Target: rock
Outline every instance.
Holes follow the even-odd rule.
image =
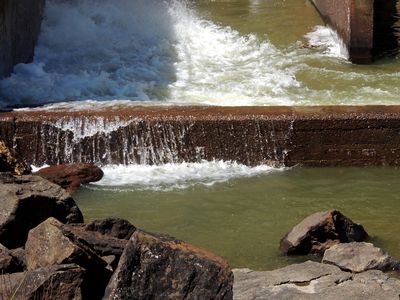
[[[168,236],[154,235],[137,230],[132,236],[127,245],[116,269],[108,285],[103,299],[232,299],[233,274],[225,260],[210,253]]]
[[[82,292],[81,288],[84,278],[85,271],[77,265],[57,265],[26,272],[0,275],[0,299],[28,300],[41,299],[53,299],[78,300],[82,299]]]
[[[34,54],[34,49],[40,30],[41,22],[45,0],[21,0],[17,1],[9,0],[1,0],[0,5],[0,78],[7,76],[12,72],[13,66],[19,63],[26,63],[31,62]]]
[[[264,299],[272,300],[293,299],[300,300],[304,299],[311,300],[318,300],[322,299],[326,300],[349,299],[355,300],[374,299],[378,300],[383,299],[387,300],[394,299],[399,300],[400,280],[392,278],[380,271],[369,271],[358,274],[343,271],[335,266],[308,261],[304,263],[292,265],[272,271],[259,272],[246,269],[238,269],[234,270],[235,279],[233,293],[235,300],[259,300]]]
[[[72,193],[82,184],[99,181],[103,176],[103,172],[100,168],[92,164],[78,163],[76,164],[69,164],[52,166],[40,169],[36,174],[54,183],[59,185],[63,188]]]
[[[336,210],[331,210],[326,212],[319,212],[309,216],[291,230],[280,242],[280,252],[284,254],[291,255],[322,254],[325,250],[334,245],[340,243],[346,243],[356,241],[363,241],[369,236],[360,224],[356,224]]]
[[[15,248],[17,249],[13,249],[9,250],[10,255],[13,257],[17,265],[19,270],[23,271],[27,270],[26,264],[26,260],[25,251],[23,248]]]
[[[16,248],[24,245],[28,234],[28,231],[36,226],[48,218],[53,217],[64,223],[76,223],[83,222],[83,217],[81,212],[69,194],[64,190],[58,186],[38,176],[26,175],[16,177],[14,176],[2,174],[0,177],[0,242],[9,248]]]
[[[0,172],[11,172],[12,174],[19,175],[28,174],[31,172],[31,168],[23,161],[13,149],[8,148],[5,142],[1,140],[0,141]]]
[[[400,270],[400,262],[391,257],[381,249],[376,247],[372,243],[358,242],[348,243],[335,245],[325,251],[322,262],[328,264],[333,264],[344,270],[358,273],[363,271],[375,269],[383,271],[396,270]]]
[[[19,263],[11,254],[9,250],[0,249],[0,274],[10,273],[21,272],[24,270],[20,267]]]
[[[85,230],[89,231],[100,232],[98,233],[109,235],[116,238],[129,240],[132,235],[135,231],[136,227],[126,220],[117,218],[105,218],[107,219],[94,220],[84,225]]]
[[[84,268],[87,272],[85,279],[85,290],[82,292],[86,295],[89,293],[93,299],[98,299],[103,296],[105,287],[112,273],[107,268],[107,263],[100,257],[96,253],[85,241],[83,241],[71,231],[64,227],[62,223],[53,218],[49,218],[30,231],[25,246],[27,266],[28,270],[34,270],[41,267],[46,267],[51,265],[64,264],[69,264],[74,263]]]

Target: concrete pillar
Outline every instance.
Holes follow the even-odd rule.
[[[349,51],[350,60],[354,63],[361,64],[367,64],[372,62],[373,58],[374,14],[374,0],[333,0],[329,1],[325,0],[311,0],[327,24],[337,31]]]

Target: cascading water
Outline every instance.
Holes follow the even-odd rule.
[[[149,101],[153,103],[231,105],[270,105],[301,104],[313,98],[314,90],[309,90],[306,85],[296,78],[296,74],[303,71],[306,60],[312,53],[303,53],[301,47],[284,50],[277,49],[266,37],[260,38],[254,34],[242,35],[231,27],[221,26],[201,17],[185,1],[103,0],[76,0],[70,1],[48,0],[42,29],[33,64],[18,64],[11,77],[0,81],[0,103],[2,107],[27,106],[78,100],[97,100],[102,101],[119,100]],[[332,39],[328,30],[324,35],[323,46],[332,47]],[[76,109],[82,102],[69,105],[69,109]],[[334,51],[322,51],[331,56],[338,56]],[[321,46],[321,41],[316,41],[317,46]]]

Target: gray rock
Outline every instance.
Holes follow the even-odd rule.
[[[293,228],[280,242],[280,252],[284,254],[291,255],[323,254],[325,250],[334,245],[340,243],[344,243],[356,241],[364,241],[368,236],[368,235],[362,226],[355,223],[336,210],[332,210],[324,212],[319,212],[309,216]]]
[[[354,274],[340,270],[338,267],[331,265],[325,265],[320,263],[308,261],[304,263],[292,265],[287,267],[272,271],[259,272],[246,269],[239,269],[233,270],[235,279],[233,293],[235,300],[276,300],[294,299],[299,300],[305,299],[310,300],[330,299],[334,300],[341,299],[363,300],[368,299],[384,300],[399,299],[400,291],[400,280],[391,278],[382,272],[377,270],[364,272],[359,274]]]
[[[400,262],[391,257],[381,249],[370,243],[360,242],[353,242],[351,243],[339,244],[331,247],[325,251],[322,262],[328,264],[333,264],[344,270],[358,273],[363,271],[376,269],[381,271],[396,270],[400,270]]]
[[[5,174],[0,174],[0,242],[10,249],[20,247],[24,245],[29,231],[48,218],[53,217],[64,223],[78,223],[83,222],[83,217],[81,212],[74,201],[68,193],[60,187],[38,176],[29,175],[17,176],[13,176]]]
[[[132,236],[127,245],[116,269],[108,285],[103,299],[203,299],[232,299],[233,274],[225,260],[210,253],[168,236],[154,235],[137,230]]]
[[[85,271],[77,265],[57,265],[26,272],[0,275],[0,299],[28,300],[43,299],[77,300],[82,299],[82,290],[81,288],[84,278]]]

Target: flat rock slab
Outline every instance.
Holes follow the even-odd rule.
[[[274,300],[294,299],[299,300],[303,299],[312,300],[329,299],[327,300],[348,299],[357,300],[374,299],[379,300],[383,299],[388,300],[394,299],[398,300],[400,295],[400,280],[389,277],[381,271],[373,270],[357,274],[346,272],[335,266],[308,261],[304,263],[292,265],[272,271],[259,272],[246,269],[234,269],[234,276],[235,278],[233,299],[238,300],[261,300],[263,299]]]
[[[103,172],[100,168],[93,164],[79,163],[74,164],[65,164],[47,167],[41,169],[37,172],[35,174],[40,176],[54,183],[59,185],[66,190],[71,193],[75,192],[80,185],[101,180],[103,176]]]
[[[59,186],[48,181],[38,176],[29,175],[17,176],[13,176],[5,174],[0,174],[0,242],[9,249],[20,247],[24,245],[29,231],[48,218],[53,217],[64,223],[79,223],[83,222],[83,217],[81,212],[74,201],[68,193]]]
[[[130,239],[106,290],[104,299],[205,299],[232,299],[233,274],[227,263],[223,259],[189,244],[167,236],[156,235],[137,230]]]
[[[280,248],[281,253],[289,255],[323,254],[325,250],[334,245],[340,243],[346,243],[356,241],[364,241],[368,236],[368,235],[362,226],[355,223],[337,210],[331,210],[323,212],[318,212],[311,215],[298,224],[290,231],[286,235],[280,242]]]
[[[322,262],[328,264],[333,264],[344,270],[360,273],[361,272],[374,269],[383,271],[396,270],[400,270],[400,262],[391,257],[381,249],[370,243],[360,242],[354,242],[352,243],[346,243],[333,246],[325,251]]]

